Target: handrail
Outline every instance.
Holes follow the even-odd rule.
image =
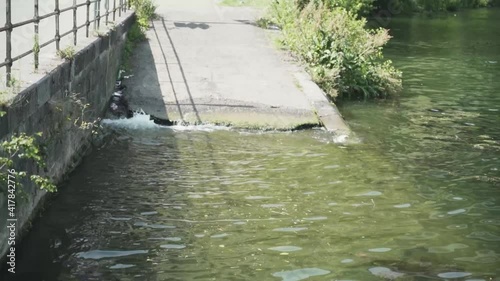
[[[108,24],[109,15],[112,14],[113,21],[115,21],[117,10],[120,18],[122,12],[130,8],[130,0],[120,0],[118,7],[116,1],[117,0],[113,0],[113,8],[110,9],[109,0],[87,0],[81,4],[76,4],[77,0],[73,0],[73,5],[63,9],[59,9],[59,0],[55,0],[55,8],[53,12],[40,16],[39,13],[39,0],[34,0],[34,18],[15,23],[12,23],[12,0],[5,0],[6,5],[6,22],[4,26],[0,28],[0,33],[6,32],[6,56],[4,62],[0,62],[0,68],[6,67],[6,86],[10,88],[11,75],[12,67],[15,62],[31,54],[34,54],[34,64],[35,70],[38,69],[40,49],[44,48],[52,43],[56,42],[56,51],[60,51],[60,39],[73,33],[74,37],[73,44],[77,46],[77,35],[78,31],[86,26],[86,37],[89,37],[90,24],[93,24],[94,31],[99,28],[101,18],[105,17],[105,24]],[[12,31],[16,28],[27,25],[32,23],[34,24],[34,48],[12,58]],[[55,17],[55,37],[41,44],[38,42],[39,34],[39,25],[40,21],[50,17]],[[73,10],[73,28],[70,30],[61,34],[59,29],[60,25],[60,14]],[[77,10],[85,5],[86,9],[86,22],[78,27],[77,23]],[[94,18],[90,21],[90,5],[94,3]],[[101,16],[101,1],[105,1],[105,13]]]

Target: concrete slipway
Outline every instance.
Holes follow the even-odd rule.
[[[246,7],[228,7],[219,5],[212,0],[163,0],[156,2],[159,6],[157,10],[159,17],[152,22],[152,27],[147,33],[148,41],[139,45],[132,59],[132,77],[126,82],[131,103],[135,109],[141,108],[146,112],[159,117],[191,123],[209,123],[226,124],[242,128],[256,128],[284,130],[319,125],[340,134],[348,134],[349,130],[334,105],[330,104],[322,92],[303,69],[274,47],[268,31],[255,26],[255,21],[258,17],[258,10]]]

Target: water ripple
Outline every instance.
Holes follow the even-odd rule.
[[[314,276],[319,276],[326,275],[330,273],[330,271],[322,269],[316,268],[301,268],[303,269],[298,269],[289,271],[285,271],[277,272],[273,273],[272,276],[282,278],[283,281],[298,281],[302,280],[307,279]]]

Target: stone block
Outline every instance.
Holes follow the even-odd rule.
[[[38,85],[37,106],[40,108],[42,106],[47,102],[48,102],[51,96],[51,89],[50,84],[51,86],[51,80],[49,76],[46,76],[37,83]]]
[[[0,140],[1,140],[6,137],[9,133],[10,129],[9,126],[8,113],[8,109],[6,106],[2,105],[0,105],[0,112],[4,112],[5,113],[4,115],[0,117]]]

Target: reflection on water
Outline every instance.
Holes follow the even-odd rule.
[[[319,130],[293,133],[241,132],[218,128],[184,130],[108,123],[118,135],[110,143],[89,157],[71,177],[44,216],[35,226],[19,253],[17,280],[381,280],[499,280],[500,245],[498,189],[500,163],[499,98],[500,80],[496,79],[500,70],[500,54],[487,48],[471,57],[469,53],[456,51],[452,40],[445,52],[440,47],[441,21],[434,22],[403,19],[393,22],[396,40],[389,50],[391,56],[405,71],[406,94],[399,100],[380,104],[368,103],[344,104],[343,110],[355,131],[364,141],[358,144],[341,145],[332,143],[332,135]],[[482,45],[482,35],[472,25],[470,33],[457,34]],[[483,39],[498,47],[500,37],[491,36]],[[466,13],[470,19],[477,13],[484,19],[483,10]],[[404,33],[411,22],[413,32]]]
[[[294,133],[243,133],[225,130],[203,131],[187,131],[152,129],[121,131],[120,137],[88,158],[74,175],[28,239],[40,246],[23,255],[49,256],[53,262],[49,268],[41,258],[25,258],[26,265],[20,264],[20,276],[29,269],[52,280],[84,280],[90,276],[99,280],[212,280],[301,280],[309,278],[324,280],[370,280],[374,278],[419,277],[438,278],[438,274],[465,272],[477,277],[497,275],[498,243],[495,235],[497,207],[492,198],[483,198],[467,190],[456,188],[447,189],[446,185],[421,187],[414,174],[400,165],[402,160],[376,152],[377,147],[367,143],[345,146],[327,143],[331,136],[321,131]],[[484,192],[494,186],[483,185]],[[463,228],[449,225],[468,225]]]

